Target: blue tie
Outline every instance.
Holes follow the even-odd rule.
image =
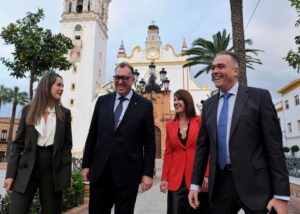
[[[119,103],[114,113],[114,128],[116,129],[118,125],[120,118],[121,115],[123,110],[123,101],[124,101],[128,98],[122,97],[117,98],[119,99]]]
[[[221,169],[224,169],[227,163],[227,157],[226,153],[227,147],[226,143],[227,135],[227,131],[228,111],[228,101],[229,97],[233,94],[228,93],[224,93],[221,97],[223,97],[223,104],[222,108],[220,112],[218,124],[218,155],[219,165]]]

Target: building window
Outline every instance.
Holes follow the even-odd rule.
[[[73,106],[74,104],[74,99],[70,99],[70,106]]]
[[[90,10],[90,1],[88,1],[88,5],[87,8],[89,12]]]
[[[299,105],[300,101],[299,100],[299,95],[297,95],[294,97],[295,101],[295,105]]]
[[[69,7],[68,11],[71,12],[72,10],[72,3],[70,1],[69,6]]]
[[[78,40],[82,39],[81,38],[80,35],[75,35],[75,39]]]
[[[77,84],[73,83],[71,85],[71,91],[75,91],[76,87],[76,85]]]
[[[289,109],[289,104],[288,100],[285,100],[284,104],[285,102],[285,108],[288,109]]]
[[[83,9],[83,0],[78,0],[76,8],[77,13],[82,13]]]
[[[287,124],[288,130],[288,132],[291,133],[292,131],[292,124],[290,123]]]
[[[2,130],[1,133],[1,141],[4,142],[6,141],[7,137],[7,130]]]
[[[300,120],[297,121],[298,125],[298,131],[300,131]]]
[[[77,73],[77,67],[74,63],[73,65],[72,68],[73,66],[73,71],[72,71],[74,74]]]

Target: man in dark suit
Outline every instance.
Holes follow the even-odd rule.
[[[285,158],[282,146],[282,135],[276,112],[269,93],[267,90],[249,87],[244,86],[238,83],[238,58],[234,53],[228,52],[224,52],[217,55],[212,64],[212,79],[215,85],[220,91],[216,94],[204,102],[202,114],[202,124],[198,139],[193,172],[191,190],[189,194],[189,201],[191,206],[195,208],[201,206],[199,203],[197,190],[203,179],[209,154],[210,156],[209,197],[210,201],[211,213],[216,214],[233,214],[238,212],[242,208],[248,214],[253,213],[258,214],[266,212],[273,209],[280,214],[287,214],[287,203],[289,199],[289,181]]]
[[[151,102],[133,92],[131,88],[134,83],[133,67],[127,63],[120,63],[117,67],[115,71],[114,81],[116,92],[99,97],[96,103],[87,139],[85,145],[82,167],[82,175],[85,180],[90,180],[90,196],[89,213],[105,214],[110,213],[114,204],[116,214],[130,214],[134,213],[134,207],[138,190],[139,184],[142,191],[148,190],[152,185],[152,179],[154,167],[155,153],[155,141],[153,111],[153,107]]]

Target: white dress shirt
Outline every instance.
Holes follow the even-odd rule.
[[[38,139],[38,143],[37,141],[38,146],[46,147],[47,146],[53,145],[56,126],[56,119],[55,108],[51,109],[48,107],[46,110],[46,112],[48,112],[47,124],[45,121],[43,117],[43,115],[41,118],[39,122],[35,127],[39,134]]]

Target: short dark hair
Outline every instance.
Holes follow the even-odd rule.
[[[226,55],[230,56],[235,64],[236,64],[237,68],[239,68],[239,58],[237,54],[233,52],[227,51],[223,51],[221,52],[216,55],[216,57],[222,55]]]
[[[120,63],[116,66],[115,71],[115,73],[118,68],[123,68],[128,67],[130,70],[133,76],[134,74],[134,70],[133,66],[132,66],[127,62],[122,62]]]
[[[191,95],[188,91],[183,89],[179,89],[174,93],[174,97],[177,97],[177,99],[182,100],[184,102],[185,108],[186,117],[189,119],[196,116],[196,113],[193,99]],[[177,112],[174,119],[175,120],[179,119],[179,116]]]

